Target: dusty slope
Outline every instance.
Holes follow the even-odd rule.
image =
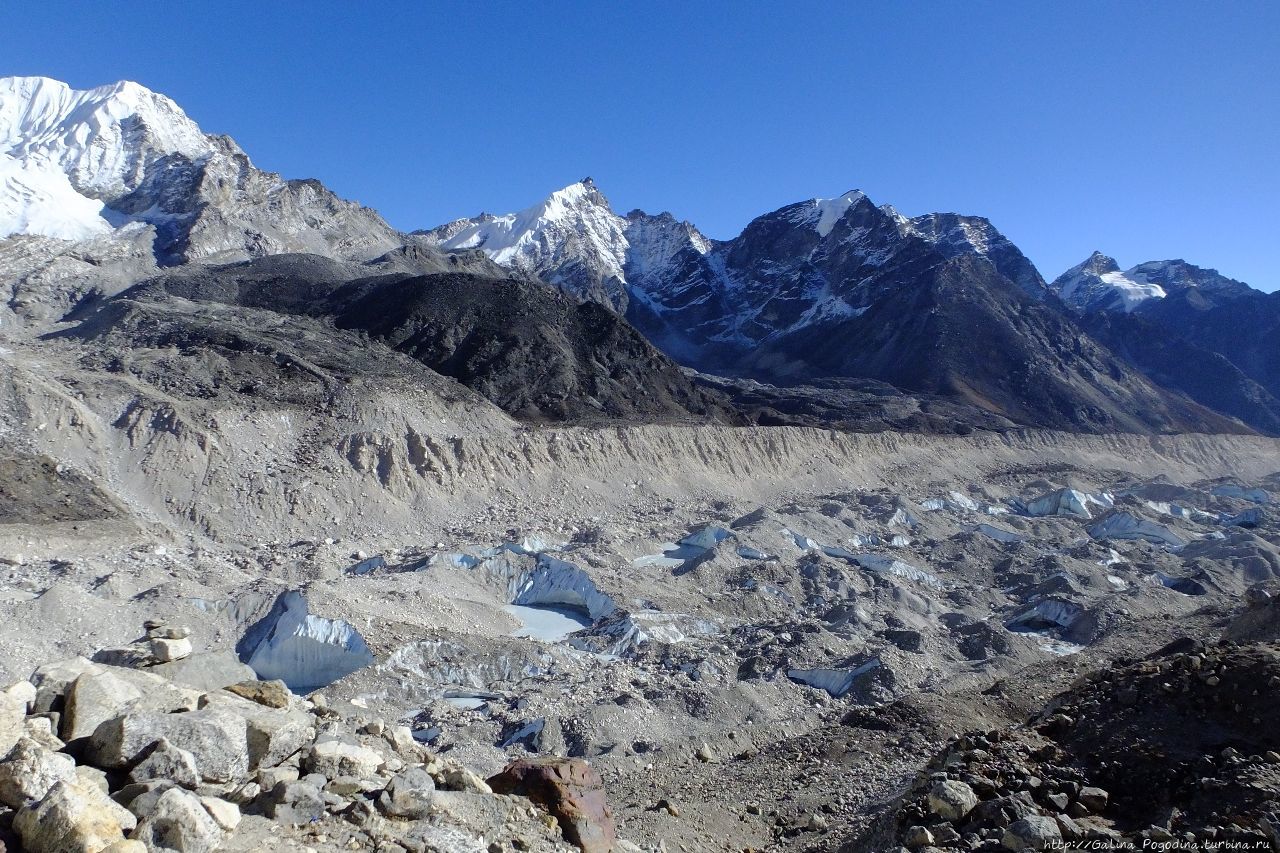
[[[456,394],[422,384],[410,359],[383,377],[328,383],[319,399],[284,400],[278,387],[239,389],[201,400],[148,384],[146,373],[86,370],[80,349],[65,343],[51,342],[0,356],[0,438],[89,475],[142,517],[234,542],[342,533],[356,523],[370,540],[397,540],[411,526],[423,535],[483,516],[515,526],[532,526],[542,517],[587,518],[624,505],[690,495],[726,496],[765,500],[783,493],[864,486],[974,481],[993,472],[1063,465],[1083,471],[1125,471],[1144,476],[1163,474],[1182,482],[1220,476],[1253,477],[1280,469],[1280,441],[1261,437],[1085,435],[1033,431],[948,437],[891,433],[845,434],[815,429],[654,426],[528,430],[455,384]]]

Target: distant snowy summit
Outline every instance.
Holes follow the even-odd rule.
[[[1072,309],[1078,313],[1107,312],[1131,313],[1152,300],[1162,300],[1174,293],[1184,293],[1194,289],[1198,298],[1214,302],[1243,295],[1253,290],[1247,284],[1224,277],[1215,270],[1198,267],[1181,260],[1147,261],[1122,272],[1113,258],[1096,251],[1088,259],[1059,276],[1049,287]]]
[[[228,137],[205,134],[174,101],[129,81],[78,91],[59,81],[41,77],[0,77],[0,237],[27,236],[73,242],[105,238],[137,239],[140,231],[151,231],[156,262],[164,265],[204,259],[235,260],[297,250],[344,258],[370,258],[403,244],[401,237],[372,211],[341,200],[315,181],[289,181],[254,168],[246,154]]]
[[[984,218],[951,214],[934,214],[908,219],[888,206],[877,208],[862,191],[853,190],[831,198],[817,198],[793,204],[757,218],[736,238],[723,242],[708,238],[694,225],[666,213],[652,214],[637,210],[622,216],[589,177],[553,193],[541,202],[520,212],[460,219],[421,233],[444,250],[480,249],[501,265],[548,281],[578,296],[606,303],[622,313],[651,313],[672,322],[685,314],[692,324],[718,323],[706,313],[717,305],[733,315],[722,318],[709,338],[747,342],[779,330],[777,322],[753,331],[761,304],[778,298],[774,283],[803,276],[809,301],[808,319],[856,312],[866,306],[851,300],[857,284],[893,255],[897,245],[915,239],[929,244],[945,258],[970,253],[996,264],[1028,292],[1041,297],[1045,283],[1028,259]],[[857,278],[829,268],[833,259],[843,268],[854,258],[862,269]],[[774,267],[767,275],[760,264],[767,255]],[[805,322],[804,311],[790,321]]]

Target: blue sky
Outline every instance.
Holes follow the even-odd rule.
[[[204,128],[234,136],[260,166],[294,177],[317,177],[343,195],[377,208],[398,228],[426,227],[464,215],[522,209],[559,187],[590,174],[618,209],[669,210],[718,238],[732,237],[754,216],[793,201],[857,188],[912,215],[937,210],[988,215],[1051,279],[1098,248],[1126,265],[1178,256],[1270,290],[1280,286],[1280,141],[1280,3],[1270,2],[778,2],[480,2],[469,4],[370,2],[39,2],[0,6],[0,74],[43,74],[83,87],[130,78],[176,99]]]

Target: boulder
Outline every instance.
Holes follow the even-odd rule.
[[[435,791],[435,783],[431,776],[423,767],[415,766],[406,769],[392,779],[378,799],[379,806],[387,816],[414,820],[424,819],[430,814]]]
[[[293,695],[283,681],[277,679],[268,681],[245,680],[229,685],[224,689],[232,693],[267,707],[281,709],[289,707]]]
[[[31,713],[44,713],[61,710],[65,693],[70,684],[86,671],[97,670],[101,667],[82,657],[73,658],[44,665],[35,670],[30,680],[37,690],[37,697]]]
[[[566,839],[587,853],[609,853],[618,842],[612,812],[606,801],[601,777],[585,760],[574,758],[535,758],[515,760],[501,772],[487,780],[492,790],[498,793],[524,796],[547,809],[557,820]]]
[[[975,792],[965,783],[953,780],[943,780],[935,784],[928,794],[927,800],[930,811],[945,820],[956,821],[965,817],[978,805],[979,799]]]
[[[903,844],[908,848],[914,850],[932,846],[934,842],[934,836],[926,827],[919,825],[915,825],[908,828],[903,836]]]
[[[325,804],[320,788],[306,781],[281,781],[269,792],[263,796],[264,801],[262,808],[265,814],[280,823],[288,825],[306,824],[322,818],[326,812]]]
[[[130,813],[112,801],[95,788],[86,787],[77,782],[59,781],[53,785],[43,798],[18,810],[13,821],[13,830],[29,853],[83,853],[87,851],[100,851],[124,839],[125,834],[135,827],[136,821]]]
[[[218,690],[235,683],[255,678],[253,670],[241,662],[233,651],[197,653],[183,659],[155,665],[146,671],[170,680],[176,684],[204,691]]]
[[[125,712],[143,697],[141,691],[105,668],[101,667],[79,675],[71,684],[65,694],[65,707],[61,717],[61,739],[68,742],[91,736],[102,723]]]
[[[225,710],[246,720],[246,734],[249,751],[249,766],[251,770],[276,765],[313,742],[315,738],[315,718],[304,710],[278,709],[259,704],[229,693],[218,692],[206,695],[202,700],[202,708]]]
[[[137,783],[155,780],[169,780],[186,788],[194,789],[200,784],[201,778],[195,757],[191,752],[175,746],[165,738],[161,738],[140,762],[133,767],[129,774],[130,782]]]
[[[11,808],[17,809],[43,798],[58,781],[71,782],[76,779],[75,764],[72,758],[53,751],[28,738],[21,738],[9,754],[7,759],[0,763],[0,802]]]
[[[246,719],[221,708],[206,708],[196,711],[168,714],[151,711],[136,711],[106,721],[95,731],[88,744],[86,755],[92,763],[108,768],[123,768],[136,762],[148,748],[162,739],[167,739],[171,744],[192,754],[204,780],[211,782],[224,782],[247,777],[250,769]]]
[[[375,774],[384,762],[382,755],[372,749],[343,740],[334,739],[321,741],[314,744],[304,757],[303,766],[309,773],[320,774],[330,779],[342,776],[355,776],[361,778],[366,778]]]
[[[235,804],[219,798],[206,796],[200,798],[201,804],[218,825],[226,832],[234,831],[239,824],[242,818],[240,810]]]
[[[6,694],[0,694],[0,758],[4,757],[17,743],[25,734],[26,703],[16,697]]]
[[[1083,787],[1077,796],[1077,801],[1090,812],[1095,814],[1099,814],[1104,811],[1107,805],[1109,797],[1108,792],[1100,788],[1094,787]]]
[[[175,787],[166,790],[152,803],[148,814],[141,818],[131,838],[143,841],[149,850],[173,850],[182,853],[210,853],[218,847],[226,832],[203,805],[200,798],[191,792]]]
[[[1056,849],[1061,845],[1062,837],[1058,824],[1053,818],[1041,815],[1031,815],[1014,822],[1004,832],[1001,843],[1005,848],[1014,851]]]
[[[17,700],[24,705],[26,714],[33,711],[37,695],[36,687],[30,681],[19,681],[5,687],[0,693]]]
[[[179,639],[158,638],[150,640],[149,650],[153,658],[160,663],[166,663],[181,660],[192,655],[193,649],[191,641],[185,638]]]
[[[30,716],[24,720],[24,728],[25,736],[54,751],[60,751],[65,747],[65,743],[54,734],[53,720],[47,716],[36,717]]]

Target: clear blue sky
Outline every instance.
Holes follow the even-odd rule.
[[[234,136],[260,166],[294,177],[317,177],[341,194],[378,208],[395,225],[408,230],[479,212],[516,210],[583,176],[592,175],[617,209],[669,210],[715,237],[732,237],[754,216],[796,200],[858,188],[908,214],[951,210],[989,216],[1051,278],[1098,248],[1128,264],[1179,256],[1269,290],[1280,286],[1280,3],[1274,2],[796,2],[345,2],[39,2],[0,6],[0,74],[43,74],[83,87],[129,78],[174,97],[205,129]]]

